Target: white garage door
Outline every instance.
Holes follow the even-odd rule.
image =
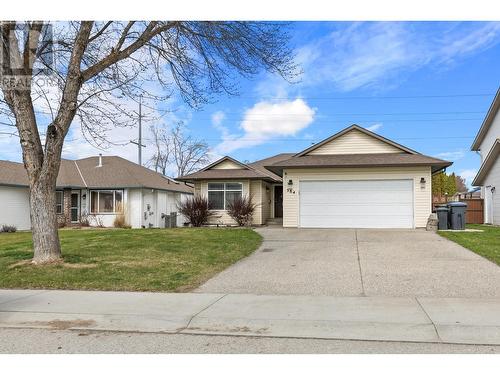
[[[414,228],[413,201],[413,180],[364,180],[362,181],[300,181],[300,226],[314,228]]]

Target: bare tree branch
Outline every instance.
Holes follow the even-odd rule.
[[[289,38],[283,24],[270,22],[186,22],[168,21],[92,22],[57,22],[52,41],[41,37],[46,25],[41,22],[28,23],[27,37],[21,45],[16,35],[16,22],[0,22],[1,49],[0,73],[26,83],[25,87],[1,88],[0,107],[0,125],[16,124],[30,187],[30,208],[33,231],[34,261],[40,264],[59,259],[60,255],[55,208],[55,188],[64,140],[73,122],[79,126],[84,137],[99,148],[115,141],[107,139],[107,130],[116,126],[134,126],[136,119],[130,112],[139,95],[144,97],[146,107],[153,107],[175,93],[192,108],[199,108],[205,103],[214,102],[214,96],[221,93],[232,95],[238,94],[237,76],[250,77],[263,69],[292,81],[298,74],[288,42]],[[174,163],[179,175],[191,172],[207,161],[207,146],[205,142],[187,136],[182,126],[178,125],[168,135],[161,148],[157,147],[156,169],[166,170],[165,163]],[[36,79],[50,71],[51,85],[45,85]],[[45,57],[53,51],[57,57],[54,61]],[[151,83],[161,89],[151,91]]]

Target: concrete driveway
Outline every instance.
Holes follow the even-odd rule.
[[[464,248],[431,232],[420,230],[325,229],[287,229],[276,227],[264,227],[256,230],[264,237],[263,245],[254,253],[206,282],[195,292],[307,295],[354,296],[413,296],[436,297],[500,297],[500,267]]]

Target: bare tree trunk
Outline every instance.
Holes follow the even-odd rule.
[[[183,99],[193,108],[207,102],[213,92],[235,93],[230,73],[238,72],[245,76],[256,74],[259,67],[292,79],[296,74],[292,51],[285,47],[288,38],[275,24],[235,22],[165,22],[153,21],[145,23],[130,22],[111,27],[112,22],[107,22],[92,33],[94,21],[73,22],[52,41],[42,38],[43,22],[28,22],[28,37],[18,38],[20,31],[15,22],[0,21],[0,73],[22,84],[1,88],[3,96],[0,101],[6,103],[17,127],[30,189],[30,212],[33,233],[34,263],[40,264],[53,262],[61,259],[55,203],[55,187],[60,165],[63,143],[77,110],[80,110],[82,126],[86,127],[90,135],[100,137],[101,121],[117,123],[113,109],[107,110],[102,101],[112,104],[110,98],[121,91],[127,98],[137,95],[138,87],[132,80],[149,80],[153,77],[170,91],[170,80],[178,88]],[[207,146],[205,142],[183,137],[177,146],[179,174],[188,173],[206,160]],[[34,69],[35,60],[54,74],[61,95],[58,100],[48,98],[44,80],[33,79],[39,75]],[[43,143],[38,128],[33,102],[42,98],[42,93],[51,110],[52,120],[46,129]],[[60,55],[57,64],[50,64],[42,58],[44,50],[52,49],[53,44]],[[167,148],[156,162],[155,169],[165,172],[172,150]],[[130,56],[143,48],[145,61]],[[118,104],[111,106],[123,114],[125,110]],[[86,82],[87,90],[79,97],[81,89]],[[129,58],[132,64],[117,64]],[[114,40],[118,42],[112,46],[105,40]],[[153,75],[146,68],[152,65]]]
[[[58,229],[56,211],[55,181],[50,181],[42,177],[37,181],[30,185],[30,211],[34,251],[33,263],[38,264],[43,264],[55,262],[61,259],[61,251],[58,233]]]

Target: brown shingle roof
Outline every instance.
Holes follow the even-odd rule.
[[[24,166],[22,163],[11,162],[11,161],[0,160],[0,183],[6,185],[15,185],[28,186],[28,180],[27,175],[25,171]]]
[[[60,187],[83,187],[85,186],[82,180],[82,178],[75,164],[76,160],[72,160],[62,159],[57,180],[56,185]]]
[[[295,156],[268,166],[266,168],[277,174],[281,175],[284,168],[300,168],[305,167],[309,168],[340,167],[367,167],[376,166],[380,167],[411,166],[429,166],[433,167],[433,172],[453,164],[447,161],[419,154],[397,153],[380,153],[378,154],[348,154],[326,155],[317,155]]]
[[[288,155],[285,157],[289,157],[289,154],[280,154],[273,157],[265,159],[252,163],[244,164],[228,156],[222,157],[222,158],[207,166],[199,171],[179,177],[178,180],[183,181],[210,180],[211,179],[257,179],[268,180],[274,182],[281,182],[281,178],[263,167],[266,160],[271,160],[276,161],[281,160],[280,155]],[[239,169],[210,169],[225,160],[229,160],[241,166]]]
[[[280,162],[289,158],[295,154],[291,153],[282,153],[277,155],[257,161],[249,164],[249,165],[258,170],[269,175],[272,178],[278,181],[282,181],[281,177],[267,169],[266,166],[276,163]]]
[[[185,181],[207,180],[212,179],[242,179],[254,179],[275,180],[280,177],[271,178],[269,174],[264,173],[252,168],[253,169],[212,169],[199,171],[188,175],[183,176],[178,178],[178,180]]]
[[[57,182],[57,187],[61,188],[65,187],[82,188],[124,188],[139,187],[173,191],[188,193],[192,193],[193,189],[183,183],[179,183],[153,171],[117,156],[102,156],[102,166],[98,168],[98,157],[93,157],[77,160],[62,160]],[[9,185],[28,186],[28,179],[23,164],[7,161],[0,161],[0,184]]]

